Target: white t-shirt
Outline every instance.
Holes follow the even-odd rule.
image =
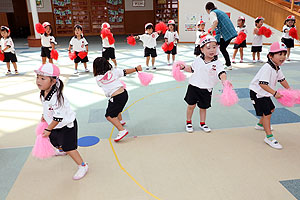
[[[157,44],[156,41],[156,40],[159,36],[160,35],[156,32],[154,32],[151,34],[146,33],[142,35],[139,35],[139,38],[143,43],[144,48],[148,47],[149,48],[155,48]]]
[[[53,129],[58,129],[67,126],[70,128],[74,126],[73,122],[75,119],[76,113],[72,110],[71,110],[69,102],[65,96],[62,104],[64,104],[59,106],[57,96],[57,89],[55,88],[53,89],[51,89],[51,90],[45,98],[42,95],[41,99],[43,106],[43,116],[48,125],[49,124],[54,120],[59,122],[57,126]]]
[[[43,34],[41,34],[41,43],[43,47],[51,47],[51,43],[57,44],[55,40],[54,36],[49,36],[51,35],[46,36]]]
[[[242,27],[236,27],[237,34],[241,33],[239,32],[244,32],[246,35],[248,33],[246,29],[246,26]]]
[[[8,46],[10,46],[7,50],[3,51],[7,53],[8,52],[15,53],[14,45],[13,41],[11,37],[9,37],[5,39],[2,37],[1,40],[0,46],[1,44],[1,49],[3,50]]]
[[[86,47],[88,44],[87,40],[83,37],[80,38],[82,39],[76,39],[78,38],[74,36],[74,38],[73,36],[70,42],[71,47],[72,45],[73,51],[79,52],[84,51],[86,51]]]
[[[96,77],[96,81],[98,85],[98,86],[102,88],[106,96],[106,97],[110,98],[112,94],[120,88],[124,86],[123,85],[119,79],[121,77],[125,76],[124,71],[125,70],[119,69],[113,69],[109,71],[108,71],[103,75],[97,75]]]
[[[289,34],[290,29],[293,28],[293,27],[289,27],[286,25],[284,25],[283,28],[283,33],[282,37],[288,39],[293,39]],[[295,29],[297,27],[295,26],[294,26]]]
[[[209,15],[209,18],[212,25],[214,22],[214,21],[218,21],[217,14],[215,12],[211,11]]]
[[[114,48],[115,48],[114,44],[109,44],[109,42],[108,37],[102,38],[102,34],[101,36],[102,40],[102,46],[105,48],[111,48],[109,47]]]
[[[263,35],[260,35],[254,34],[254,37],[252,42],[252,46],[262,46],[263,42]]]
[[[199,56],[195,60],[191,66],[194,71],[189,79],[189,84],[190,84],[199,88],[204,89],[208,89],[210,92],[219,81],[219,75],[221,72],[225,72],[223,64],[220,60],[216,60],[208,63],[205,63],[203,59]]]
[[[177,31],[173,32],[172,32],[168,30],[167,30],[164,36],[165,39],[168,39],[169,44],[170,43],[175,41],[175,39],[178,39],[179,41],[179,36]],[[177,41],[173,44],[176,46],[177,42]]]
[[[271,97],[273,95],[272,94],[264,90],[259,84],[260,83],[266,84],[272,88],[275,91],[276,83],[285,80],[285,78],[280,68],[279,69],[277,72],[269,63],[265,63],[257,73],[253,80],[251,82],[249,86],[249,89],[252,90],[257,93],[257,98],[267,97]],[[275,66],[274,63],[273,66]]]
[[[197,30],[196,33],[196,38],[195,45],[200,45],[201,37],[206,34],[208,34],[204,31]]]

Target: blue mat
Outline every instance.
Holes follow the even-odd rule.
[[[96,144],[101,140],[98,137],[94,136],[84,136],[86,137],[82,137],[78,139],[78,146],[86,147],[91,146]]]

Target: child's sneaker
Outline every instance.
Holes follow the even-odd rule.
[[[236,63],[235,59],[233,57],[232,59],[232,63]]]
[[[56,156],[63,156],[67,155],[67,153],[61,150],[57,149],[56,148],[55,155]]]
[[[269,145],[273,148],[278,149],[282,149],[282,147],[277,140],[273,137],[272,136],[272,140],[271,140],[266,137],[265,136],[264,142]]]
[[[226,66],[225,69],[230,70],[232,70],[232,66],[230,65],[231,66]]]
[[[151,67],[153,68],[151,69],[156,70],[156,67],[154,66]]]
[[[206,124],[202,125],[199,125],[200,129],[201,129],[205,132],[207,133],[212,131],[211,130]]]
[[[259,63],[263,63],[263,61],[262,60],[258,60]]]
[[[186,124],[186,131],[190,133],[194,132],[193,131],[193,127],[192,124],[188,123],[190,124]]]
[[[262,125],[258,124],[256,124],[254,128],[257,130],[259,130],[264,131],[264,127]],[[271,125],[271,131],[273,131],[273,127]]]
[[[9,69],[6,73],[6,75],[10,75],[11,73],[11,71]]]
[[[85,72],[89,72],[89,69],[87,68],[85,68]]]
[[[85,163],[85,166],[80,165],[79,167],[78,165],[78,169],[77,171],[73,177],[73,180],[78,180],[84,177],[88,171],[88,165],[89,164]]]
[[[121,120],[120,122],[123,127],[126,123],[125,121]]]
[[[150,69],[149,66],[146,66],[146,70],[149,70]]]
[[[243,58],[242,60],[241,58],[240,63],[244,63]]]
[[[78,70],[74,70],[74,74],[78,74]]]
[[[171,63],[168,59],[168,63],[167,61],[168,65],[171,65]]]
[[[126,129],[122,131],[119,131],[119,133],[115,139],[113,140],[116,142],[120,141],[122,139],[127,135],[128,135],[128,131]]]
[[[18,70],[15,70],[15,74],[18,75],[19,74]]]
[[[257,61],[256,60],[252,60],[252,63],[256,63]]]

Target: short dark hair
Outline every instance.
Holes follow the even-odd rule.
[[[283,53],[283,52],[287,53],[287,51],[281,51],[277,52],[273,53],[275,52],[269,52],[267,56],[269,59],[269,55],[271,57],[274,57],[275,54]]]
[[[150,24],[146,26],[146,30],[149,29],[151,29],[151,27],[154,31],[154,28],[152,24]]]
[[[83,29],[81,25],[78,24],[74,26],[74,31],[76,28],[81,30],[82,32]]]
[[[103,75],[108,71],[112,69],[112,65],[103,57],[98,57],[94,60],[93,65],[93,72],[94,76],[101,75]]]
[[[213,2],[208,2],[205,7],[206,10],[210,10],[217,9],[215,6]]]
[[[7,27],[1,26],[1,32],[3,31],[7,31],[5,32],[9,33],[8,29],[6,28]]]
[[[260,18],[260,19],[255,20],[255,24],[257,24],[262,20],[264,20]]]

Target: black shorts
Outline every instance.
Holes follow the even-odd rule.
[[[245,40],[240,44],[234,44],[233,50],[234,49],[244,48],[247,47],[246,42],[246,40]]]
[[[118,116],[123,110],[128,100],[128,94],[126,90],[125,89],[122,93],[112,97],[108,100],[108,108],[107,106],[105,117],[109,117],[114,118]]]
[[[3,62],[17,62],[17,58],[15,53],[9,52],[4,52],[4,58]]]
[[[75,52],[77,56],[74,60],[74,63],[80,63],[78,62],[85,63],[89,61],[88,59],[88,56],[87,56],[82,59],[78,56],[78,53],[80,52]]]
[[[281,42],[285,44],[287,48],[294,48],[294,39],[290,38],[290,39],[285,38],[281,38]]]
[[[201,54],[201,50],[200,45],[197,45],[194,50],[194,55],[199,56]]]
[[[267,97],[257,98],[256,94],[254,91],[250,90],[250,97],[251,99],[256,112],[257,117],[258,116],[261,116],[265,115],[266,116],[272,114],[272,110],[276,109],[270,97]]]
[[[252,46],[251,48],[251,52],[262,52],[262,46]]]
[[[71,129],[66,126],[63,127],[58,129],[53,129],[49,137],[52,145],[57,148],[62,148],[62,150],[66,152],[71,151],[77,149],[77,134],[78,130],[77,121],[76,118],[73,123],[74,123],[74,125]]]
[[[157,55],[156,48],[151,48],[145,47],[144,52],[144,57],[149,57],[151,54],[151,57],[157,57]]]
[[[51,47],[43,47],[42,45],[41,50],[41,57],[48,57],[46,58],[51,59],[51,54],[50,56],[51,50],[50,51]]]
[[[211,108],[211,102],[212,92],[210,92],[206,89],[202,89],[195,86],[189,84],[186,94],[185,98],[184,99],[188,105],[193,105],[197,104],[198,107],[204,109],[208,109],[210,106]]]
[[[167,51],[164,53],[169,54],[176,55],[177,53],[177,46],[174,45],[173,49],[171,51]]]
[[[102,53],[102,57],[103,57],[107,60],[111,59],[115,59],[116,58],[115,55],[115,49],[111,47],[103,47]]]

